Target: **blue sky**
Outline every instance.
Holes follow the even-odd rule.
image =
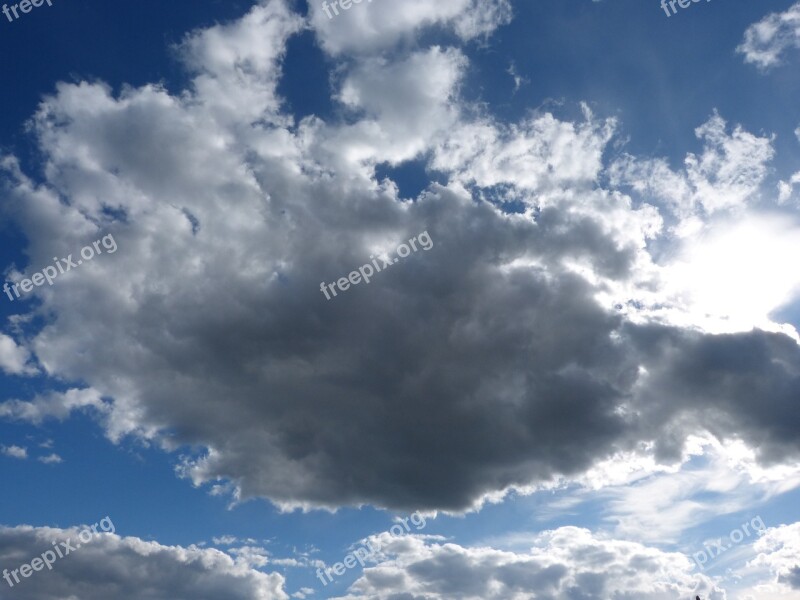
[[[0,16],[0,252],[5,284],[17,285],[96,242],[92,257],[19,298],[0,298],[0,569],[12,571],[108,515],[116,526],[46,571],[0,582],[0,598],[343,598],[742,599],[800,599],[800,335],[800,218],[800,3],[695,2],[668,17],[656,0],[374,0],[328,18],[321,4],[287,0],[106,3],[54,0],[11,22]],[[328,299],[320,289],[424,232],[432,242],[380,273]],[[384,549],[326,586],[318,578],[368,538]],[[700,554],[745,525],[754,530],[717,558]],[[424,515],[425,525],[392,537],[391,526],[408,515]]]

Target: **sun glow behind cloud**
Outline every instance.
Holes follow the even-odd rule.
[[[794,325],[776,322],[769,316],[776,310],[796,300],[800,291],[800,271],[797,267],[797,258],[800,254],[800,228],[785,217],[749,214],[735,220],[719,223],[686,242],[681,252],[664,270],[665,290],[679,310],[672,313],[674,319],[685,326],[697,326],[710,333],[729,333],[749,331],[755,328],[785,333],[800,341]]]

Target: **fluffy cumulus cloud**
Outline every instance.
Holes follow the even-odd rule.
[[[743,41],[737,49],[743,55],[746,62],[754,64],[761,68],[766,69],[778,65],[784,53],[788,50],[800,47],[800,3],[796,3],[783,12],[771,13],[760,21],[750,26],[745,33]]]
[[[37,425],[48,419],[65,420],[73,411],[92,407],[101,413],[107,409],[99,395],[95,390],[87,389],[71,389],[64,393],[54,392],[36,396],[31,401],[9,400],[0,404],[0,416],[12,420],[29,422]]]
[[[32,374],[36,372],[35,368],[30,364],[30,353],[24,346],[18,345],[12,337],[4,334],[0,334],[0,369],[6,373],[15,375],[24,374]]]
[[[0,527],[0,562],[7,571],[13,588],[8,587],[7,580],[1,583],[10,597],[28,600],[53,600],[65,598],[64,590],[69,590],[69,597],[84,600],[106,600],[110,598],[128,598],[132,600],[145,600],[155,598],[168,598],[176,600],[207,600],[223,598],[234,600],[288,600],[289,596],[283,591],[284,579],[280,574],[267,574],[253,569],[245,563],[217,550],[175,546],[166,546],[132,537],[123,537],[103,531],[114,531],[112,521],[100,522],[97,535],[84,528],[59,529],[48,527],[21,526],[13,528]],[[26,564],[31,565],[35,558],[38,571],[25,570],[30,577],[10,572]],[[49,551],[47,558],[52,568],[42,565],[42,555]],[[53,550],[57,546],[61,553],[61,557]]]
[[[617,159],[609,171],[614,185],[626,184],[669,206],[678,216],[711,215],[719,211],[745,208],[748,202],[754,199],[767,173],[769,162],[773,157],[772,139],[753,135],[738,126],[729,134],[727,123],[719,114],[715,113],[706,123],[694,131],[704,145],[703,153],[699,154],[687,153],[683,171],[674,172],[663,159],[638,160],[630,156]]]
[[[435,47],[392,60],[382,57],[362,59],[344,78],[336,97],[348,113],[359,117],[354,123],[327,126],[320,124],[314,129],[319,146],[312,150],[316,159],[328,168],[340,172],[355,172],[364,164],[374,165],[379,162],[397,164],[414,158],[429,148],[433,140],[443,136],[458,123],[458,108],[454,104],[458,84],[462,77],[467,62],[460,50]],[[362,173],[368,179],[372,172],[371,168]],[[417,109],[409,113],[408,106],[413,106]]]
[[[0,446],[0,453],[8,457],[19,459],[23,460],[28,458],[27,448],[22,447],[13,445],[11,446]]]
[[[455,544],[428,541],[418,537],[408,537],[388,542],[380,564],[367,569],[340,600],[448,599],[475,600],[521,600],[533,597],[542,600],[573,598],[585,600],[605,600],[611,598],[622,600],[661,600],[688,599],[698,593],[711,600],[726,600],[725,592],[717,588],[711,579],[693,572],[692,562],[681,554],[663,552],[637,543],[597,538],[584,528],[564,527],[537,535],[529,552],[513,552],[484,547],[463,547]]]
[[[315,1],[310,3],[311,13],[311,23],[323,48],[332,55],[370,53],[388,48],[403,40],[412,40],[417,33],[434,28],[448,31],[465,40],[487,35],[510,20],[512,12],[509,0],[453,0],[446,2],[431,2],[427,0],[409,0],[399,3],[388,0],[363,0],[359,3],[354,2],[349,9],[343,10],[336,0],[328,2]]]
[[[548,113],[527,120],[519,124],[504,126],[482,121],[466,124],[444,138],[437,144],[431,167],[451,173],[452,180],[467,185],[473,184],[484,188],[511,185],[518,194],[523,191],[535,191],[542,192],[563,187],[591,184],[597,179],[602,168],[602,153],[614,130],[615,122],[611,119],[601,122],[595,121],[589,108],[584,106],[585,121],[578,124],[560,121]]]
[[[758,553],[758,557],[752,561],[752,566],[766,565],[775,573],[779,582],[784,583],[795,589],[800,589],[800,533],[800,523],[791,524],[769,529],[765,535],[755,544],[755,549]]]
[[[284,507],[357,505],[462,510],[504,491],[575,477],[620,454],[669,463],[681,459],[688,434],[706,435],[759,448],[756,460],[772,464],[800,457],[796,400],[800,391],[800,349],[787,328],[752,329],[768,319],[752,308],[736,325],[716,334],[681,291],[692,278],[675,276],[657,249],[667,243],[694,256],[709,255],[697,233],[721,215],[728,219],[752,210],[772,152],[772,138],[755,136],[714,116],[697,130],[703,148],[677,172],[663,162],[626,158],[610,171],[604,157],[616,123],[586,111],[578,123],[545,112],[505,125],[463,101],[458,91],[469,63],[459,41],[486,33],[509,18],[504,2],[361,3],[333,20],[313,9],[306,24],[282,0],[264,0],[239,21],[190,34],[180,51],[194,79],[179,96],[153,84],[115,94],[101,83],[61,84],[36,112],[31,127],[46,162],[43,180],[32,179],[12,156],[3,160],[8,215],[24,229],[33,266],[111,232],[120,248],[36,291],[40,304],[29,309],[47,321],[27,344],[47,374],[86,387],[0,405],[5,417],[38,422],[82,408],[92,410],[113,441],[131,435],[158,441],[165,449],[200,448],[181,465],[181,472],[198,484],[217,481],[240,497],[263,496]],[[334,95],[341,109],[329,122],[313,116],[297,122],[283,110],[276,90],[287,40],[308,25],[337,66]],[[425,230],[434,244],[328,302],[319,285],[334,280]],[[403,200],[394,181],[375,178],[376,165],[422,158],[443,177],[412,201]],[[453,33],[450,46],[421,47],[406,42],[433,25]],[[757,307],[762,312],[794,297],[788,288]],[[675,288],[670,306],[656,305],[648,295]],[[638,172],[648,174],[646,189],[630,185]],[[642,593],[662,593],[656,584],[641,583]],[[555,578],[561,587],[578,573]]]

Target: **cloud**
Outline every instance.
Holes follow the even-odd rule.
[[[705,143],[702,154],[687,153],[684,163],[684,170],[676,172],[670,169],[663,159],[637,160],[630,156],[624,156],[613,163],[609,171],[613,186],[630,186],[636,191],[664,203],[681,219],[711,215],[720,211],[742,210],[756,197],[768,171],[768,164],[774,156],[771,138],[755,136],[737,125],[729,135],[726,122],[716,111],[707,122],[695,130],[696,136]]]
[[[625,599],[648,599],[685,598],[695,594],[714,600],[724,600],[725,594],[707,577],[692,573],[692,563],[680,553],[668,553],[636,543],[594,537],[587,529],[565,527],[539,534],[529,552],[516,553],[485,547],[464,547],[450,543],[433,543],[411,536],[392,542],[386,561],[374,567],[365,569],[364,573],[339,600],[385,599],[404,598],[483,600],[501,599],[505,600],[579,598],[587,600],[614,598]]]
[[[242,19],[229,24],[218,25],[191,33],[177,49],[188,69],[195,74],[192,86],[197,98],[203,98],[215,119],[228,123],[249,123],[276,113],[280,103],[276,93],[279,71],[276,67],[283,58],[287,39],[303,27],[302,20],[290,11],[285,2],[260,2]]]
[[[777,65],[787,50],[800,47],[800,3],[796,3],[781,13],[771,13],[758,22],[748,27],[744,35],[744,39],[736,51],[743,54],[745,62],[753,64],[764,70]]]
[[[231,549],[229,552],[239,561],[251,568],[258,568],[263,567],[270,563],[269,553],[265,548],[254,546],[245,545],[237,548]]]
[[[88,408],[92,408],[101,413],[106,411],[107,407],[103,402],[99,393],[94,390],[88,389],[71,389],[66,392],[52,392],[36,396],[32,401],[9,400],[0,404],[0,417],[37,424],[41,423],[47,419],[54,418],[62,421],[69,416],[72,411]]]
[[[794,173],[788,182],[784,181],[779,182],[779,199],[782,204],[785,203],[792,198],[794,191],[794,187],[798,184],[800,184],[800,172]]]
[[[637,198],[659,207],[664,224],[663,234],[653,255],[658,268],[641,270],[642,279],[634,290],[629,286],[619,291],[615,301],[631,306],[627,313],[633,318],[647,318],[681,327],[694,327],[710,333],[730,333],[750,331],[754,328],[785,333],[800,340],[793,325],[775,321],[773,313],[797,300],[800,283],[788,258],[800,250],[797,219],[776,208],[788,201],[792,191],[792,183],[780,182],[778,195],[764,190],[774,153],[774,136],[755,136],[738,125],[731,129],[717,112],[695,132],[704,145],[700,153],[686,153],[683,169],[674,170],[662,158],[640,159],[625,154],[611,163],[608,174],[612,186],[631,190]]]
[[[239,542],[238,537],[227,535],[219,537],[213,537],[212,540],[214,544],[219,545],[233,545]]]
[[[513,185],[516,191],[542,192],[569,186],[586,186],[595,182],[602,168],[602,154],[614,131],[615,121],[611,119],[601,122],[595,121],[590,110],[584,105],[585,122],[578,124],[560,121],[548,113],[529,119],[518,125],[500,126],[484,121],[457,128],[436,147],[432,167],[452,174],[452,179],[466,185],[474,184],[486,188],[502,185]]]
[[[373,53],[390,49],[402,40],[413,39],[424,30],[436,27],[444,28],[456,34],[464,41],[491,34],[496,28],[509,22],[512,14],[511,4],[506,0],[454,0],[438,3],[427,0],[406,0],[401,4],[385,0],[370,0],[361,4],[354,4],[349,10],[340,12],[339,16],[329,17],[321,2],[310,2],[310,23],[323,49],[331,55]]]
[[[695,236],[687,237],[662,270],[664,286],[660,293],[662,314],[676,324],[701,326],[704,330],[716,333],[746,331],[756,327],[772,331],[782,331],[798,339],[794,326],[779,322],[773,316],[774,311],[791,304],[797,297],[800,286],[800,274],[796,274],[790,258],[800,251],[800,230],[795,220],[778,214],[747,214],[708,222]],[[759,290],[758,294],[751,293],[754,288]]]
[[[40,458],[36,459],[45,464],[59,464],[63,462],[63,459],[59,455],[55,453],[50,454],[45,456],[38,457]]]
[[[766,533],[755,542],[754,546],[755,556],[741,572],[746,578],[755,577],[760,583],[742,592],[772,598],[785,598],[790,599],[797,596],[797,590],[800,590],[800,523],[793,523],[767,529]]]
[[[587,111],[578,123],[545,112],[511,125],[500,124],[459,97],[468,59],[457,47],[402,48],[393,56],[360,53],[361,45],[338,62],[335,95],[344,112],[327,122],[313,115],[296,124],[274,92],[287,39],[303,26],[283,1],[261,2],[239,21],[190,34],[180,53],[195,79],[176,96],[153,84],[117,93],[98,83],[61,84],[40,106],[30,126],[47,165],[41,182],[27,177],[14,157],[3,159],[8,215],[24,230],[33,265],[111,232],[120,247],[114,255],[85,265],[30,309],[44,323],[28,344],[49,376],[83,386],[0,405],[0,416],[38,423],[89,408],[114,442],[130,435],[157,442],[166,450],[186,449],[179,473],[197,483],[233,490],[236,500],[263,495],[284,509],[369,504],[400,509],[466,510],[512,489],[530,489],[581,476],[606,460],[649,444],[655,463],[680,460],[688,435],[706,433],[758,447],[758,461],[789,464],[800,456],[795,403],[800,387],[800,348],[787,334],[752,329],[711,336],[695,322],[669,323],[641,299],[662,292],[665,267],[652,248],[676,243],[662,225],[678,213],[668,202],[636,200],[607,180],[603,157],[616,125]],[[697,130],[705,149],[671,177],[686,184],[688,202],[721,213],[750,210],[772,153],[771,142],[713,118]],[[435,246],[392,267],[381,279],[328,303],[318,289],[323,283],[425,230]],[[403,201],[394,181],[376,179],[375,166],[420,158],[442,178],[412,201]],[[419,2],[437,23],[460,18],[441,2]],[[390,11],[394,5],[361,5],[350,12]],[[401,28],[410,36],[428,17]]]
[[[653,474],[651,468],[638,470],[638,477],[630,477],[611,485],[591,496],[582,491],[579,495],[583,500],[602,498],[610,500],[604,506],[605,520],[614,523],[613,533],[619,537],[650,543],[676,543],[681,540],[684,532],[720,516],[752,511],[774,497],[800,487],[800,463],[763,469],[758,463],[754,452],[741,442],[718,443],[714,438],[690,438],[679,466]],[[617,460],[615,466],[624,461]]]
[[[6,456],[14,458],[23,460],[28,458],[27,449],[23,447],[13,445],[11,446],[0,446],[0,453]]]
[[[12,375],[31,375],[37,372],[36,368],[29,364],[31,357],[30,352],[23,346],[18,346],[12,337],[0,333],[0,370]]]
[[[29,600],[51,600],[68,597],[79,597],[83,600],[103,600],[113,597],[143,600],[158,596],[178,600],[224,598],[248,600],[288,600],[288,595],[283,591],[284,580],[282,575],[261,573],[217,550],[163,545],[133,537],[122,537],[112,534],[101,534],[54,562],[50,572],[34,573],[27,579],[22,579],[11,593]],[[71,537],[74,548],[78,537],[79,529],[20,526],[13,528],[0,528],[0,564],[11,569],[26,563],[52,549],[54,541],[68,541]]]

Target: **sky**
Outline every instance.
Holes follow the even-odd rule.
[[[38,0],[0,12],[0,316],[0,600],[306,600],[800,600],[800,132],[800,2],[613,0],[172,0]]]

